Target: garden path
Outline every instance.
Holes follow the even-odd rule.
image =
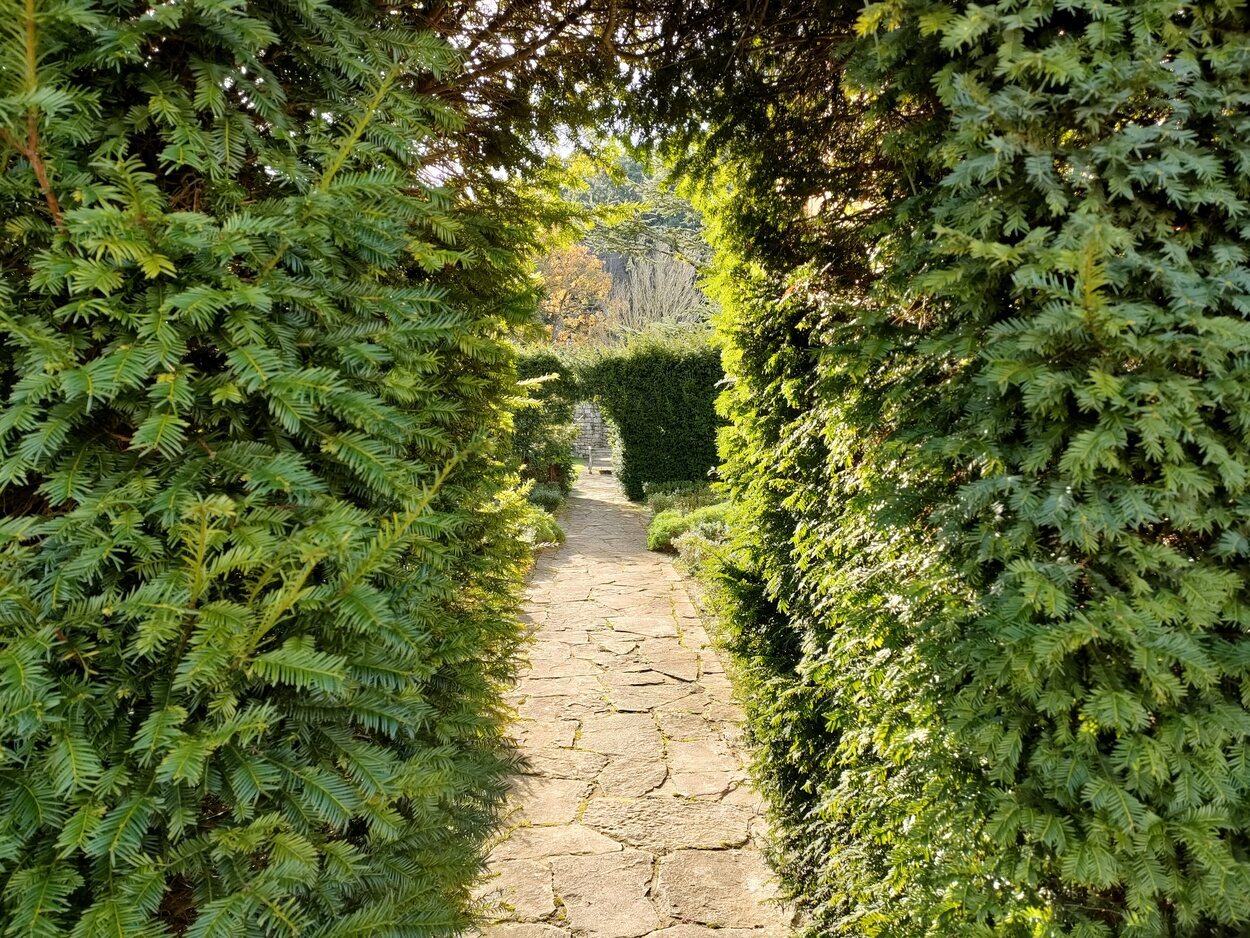
[[[625,501],[613,476],[582,474],[564,518],[568,542],[541,557],[530,580],[524,612],[533,629],[529,669],[515,689],[518,745],[527,766],[515,789],[512,829],[491,854],[491,877],[482,889],[496,923],[485,932],[491,938],[776,938],[791,934],[757,841],[763,832],[760,801],[749,785],[739,741],[741,714],[731,700],[729,683],[671,557],[645,551],[646,513]]]

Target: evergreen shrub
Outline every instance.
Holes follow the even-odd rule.
[[[697,508],[715,504],[721,500],[713,485],[701,482],[678,482],[674,483],[644,483],[644,497],[646,506],[654,513],[675,509],[688,512]]]
[[[458,934],[468,926],[469,888],[505,787],[500,694],[518,636],[510,611],[526,551],[515,535],[524,507],[509,473],[504,408],[513,392],[510,350],[497,339],[507,304],[477,303],[523,265],[501,248],[482,261],[466,246],[494,223],[457,210],[451,194],[422,182],[417,159],[435,135],[454,135],[460,116],[415,89],[455,66],[442,42],[412,29],[404,9],[359,2],[297,4],[203,0],[154,4],[33,1],[5,6],[0,34],[0,828],[5,934],[52,936],[412,936]]]
[[[744,516],[732,586],[734,643],[752,676],[751,721],[793,888],[807,903],[823,935],[1234,938],[1250,929],[1250,242],[1250,14],[1242,4],[1138,1],[1057,4],[1032,0],[956,6],[895,1],[804,6],[804,36],[749,44],[734,66],[775,93],[725,95],[737,124],[714,124],[704,150],[723,160],[725,193],[713,207],[729,388],[722,474]],[[836,37],[835,48],[804,55],[806,36]]]
[[[531,545],[536,548],[564,543],[566,534],[554,517],[545,509],[535,506],[531,510],[526,520],[524,539]]]
[[[517,372],[526,395],[514,413],[513,447],[524,477],[536,481],[536,491],[542,486],[555,486],[563,500],[574,482],[573,447],[577,437],[577,429],[573,421],[574,406],[577,401],[578,387],[576,376],[568,360],[552,350],[523,346],[518,352]]]
[[[676,508],[659,511],[650,522],[647,534],[647,546],[649,550],[672,552],[676,538],[696,529],[708,537],[728,532],[729,503],[719,503],[686,511]]]
[[[535,483],[530,488],[527,494],[528,499],[532,504],[541,508],[548,512],[554,512],[564,503],[567,494],[560,486],[549,483]]]
[[[723,373],[719,353],[703,330],[667,330],[641,334],[622,346],[594,351],[577,363],[581,396],[595,400],[619,430],[620,444],[618,475],[629,499],[642,500],[646,483],[705,481],[717,462],[716,434],[721,422],[715,408]]]

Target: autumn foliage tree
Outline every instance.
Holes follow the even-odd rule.
[[[603,320],[608,298],[612,290],[612,279],[601,260],[583,244],[575,243],[554,249],[538,260],[538,271],[544,287],[539,307],[540,318],[548,329],[552,342],[559,344],[582,344],[592,339]]]

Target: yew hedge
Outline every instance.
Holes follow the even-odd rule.
[[[513,450],[522,467],[522,476],[540,485],[553,486],[561,495],[567,495],[573,483],[573,447],[577,433],[573,420],[578,385],[576,377],[565,356],[541,347],[523,347],[518,352],[516,368],[523,395],[514,412]]]
[[[510,771],[501,700],[520,632],[512,612],[524,559],[504,410],[515,389],[500,326],[524,316],[520,261],[485,188],[470,212],[424,178],[419,152],[454,139],[461,115],[421,91],[458,67],[455,54],[407,12],[368,3],[186,2],[156,5],[73,1],[6,6],[0,41],[0,653],[0,908],[5,934],[51,936],[419,936],[459,934],[471,925],[471,891]]]
[[[752,720],[794,890],[807,902],[820,935],[1234,938],[1250,928],[1250,139],[1250,16],[1244,4],[1019,0],[961,6],[892,0],[870,3],[771,4],[766,18],[704,3],[686,9],[700,55],[676,55],[656,70],[654,118],[677,129],[687,169],[711,181],[728,375],[722,473],[745,519],[736,553],[734,639],[753,677]]]
[[[524,347],[518,358],[518,375],[525,381],[551,379],[523,386],[528,401],[517,406],[515,448],[529,478],[560,483],[566,492],[571,473],[571,443],[576,439],[568,431],[575,403],[588,400],[599,406],[618,431],[615,469],[629,498],[642,500],[645,486],[677,482],[705,482],[717,464],[716,435],[723,422],[715,408],[724,375],[719,353],[706,330],[665,329],[639,334],[624,344],[580,349]]]
[[[618,347],[599,350],[582,358],[577,366],[580,395],[594,400],[614,423],[620,435],[619,476],[628,498],[637,501],[644,497],[644,484],[706,480],[717,463],[716,435],[722,422],[716,411],[716,401],[724,375],[719,352],[703,331],[677,330],[643,334]]]

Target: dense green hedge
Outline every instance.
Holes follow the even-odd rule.
[[[745,516],[734,625],[754,683],[751,722],[787,852],[789,881],[808,902],[821,935],[1195,938],[1245,936],[1250,923],[1250,274],[1247,270],[1250,204],[1250,15],[1244,5],[1143,0],[1058,5],[1030,0],[953,7],[895,0],[882,4],[795,4],[802,31],[754,43],[728,38],[738,57],[708,81],[742,80],[718,99],[737,109],[705,144],[733,189],[714,206],[730,388],[723,472]],[[718,67],[713,39],[693,68]]]
[[[7,936],[406,936],[459,934],[469,927],[470,887],[506,785],[501,698],[519,631],[510,613],[524,559],[503,413],[514,386],[500,325],[523,314],[518,260],[492,220],[498,210],[479,193],[480,216],[455,209],[450,192],[428,187],[413,154],[460,121],[443,103],[410,90],[455,67],[456,56],[400,9],[365,4],[189,1],[173,4],[85,3],[7,5],[0,40],[0,662],[0,922]]]
[[[566,357],[541,347],[521,347],[517,357],[517,375],[522,382],[523,400],[518,403],[514,415],[513,447],[524,477],[539,484],[556,486],[566,496],[573,482],[573,446],[577,433],[573,420],[573,410],[578,390],[577,379]]]
[[[630,499],[641,500],[645,484],[706,480],[717,462],[716,433],[722,422],[716,412],[716,401],[724,375],[718,350],[711,345],[706,330],[666,329],[641,334],[624,345],[569,351],[523,346],[518,355],[518,374],[523,380],[555,375],[554,380],[524,386],[527,399],[516,406],[514,448],[528,478],[560,485],[566,493],[571,482],[572,446],[577,434],[570,427],[574,405],[583,399],[596,403],[619,432],[617,472]]]
[[[579,395],[595,401],[618,429],[620,438],[619,476],[629,499],[642,500],[644,484],[705,479],[717,462],[716,434],[721,422],[714,408],[724,374],[719,352],[702,332],[679,331],[644,334],[619,347],[596,351],[578,362]]]

